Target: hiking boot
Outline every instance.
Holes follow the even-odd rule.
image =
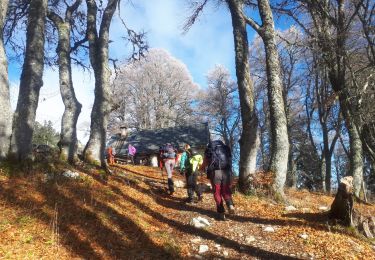
[[[235,215],[235,209],[233,205],[229,205],[229,210],[228,208],[229,213],[233,215],[234,213]]]
[[[218,213],[218,220],[221,221],[226,221],[225,213]]]

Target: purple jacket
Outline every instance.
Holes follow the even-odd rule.
[[[136,148],[134,146],[130,145],[128,147],[128,154],[134,156],[136,153]]]

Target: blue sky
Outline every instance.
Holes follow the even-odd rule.
[[[189,12],[185,0],[145,0],[143,1],[133,1],[133,5],[122,5],[121,10],[121,15],[126,22],[128,27],[137,31],[144,30],[147,34],[148,43],[151,48],[162,48],[167,50],[175,57],[186,64],[195,82],[203,88],[206,84],[205,74],[217,64],[221,64],[228,68],[235,80],[234,48],[230,15],[225,5],[219,7],[212,5],[207,5],[200,18],[187,34],[182,34],[182,27]],[[60,127],[60,122],[64,107],[59,94],[58,79],[58,68],[46,68],[44,75],[44,85],[41,90],[40,101],[37,112],[37,120],[41,122],[45,120],[51,120],[58,131]],[[91,108],[94,98],[93,93],[94,79],[93,75],[78,68],[73,67],[73,79],[77,96],[83,107],[78,123],[79,133],[79,139],[84,142],[87,138],[84,131],[89,125]],[[121,36],[125,36],[125,30],[116,13],[111,28],[110,36],[113,41],[110,45],[110,53],[111,57],[123,60],[130,55]],[[21,65],[16,63],[9,63],[9,78],[11,85],[12,105],[15,107],[17,97]],[[249,29],[249,42],[253,39],[254,35],[253,31]]]

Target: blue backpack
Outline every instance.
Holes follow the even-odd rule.
[[[169,143],[167,143],[163,148],[163,158],[168,159],[172,159],[176,158],[176,151],[173,146]]]
[[[231,169],[231,155],[230,148],[226,145],[220,140],[216,140],[209,143],[205,152],[205,155],[209,161],[208,169],[209,171],[227,169]]]

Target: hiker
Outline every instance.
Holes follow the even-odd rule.
[[[107,160],[110,165],[115,163],[114,158],[114,156],[115,152],[113,147],[111,146],[110,145],[107,149]]]
[[[187,190],[188,198],[186,199],[186,203],[196,202],[202,200],[202,193],[199,188],[197,184],[197,178],[199,173],[198,171],[203,162],[203,158],[195,149],[191,149],[189,144],[185,144],[183,153],[181,157],[180,164],[180,173],[185,174],[187,186]],[[193,196],[194,198],[194,191],[197,195],[197,201],[194,201]]]
[[[168,183],[168,187],[169,193],[171,196],[174,192],[174,184],[172,179],[172,175],[174,167],[176,162],[177,152],[172,145],[173,144],[168,143],[163,147],[162,152],[163,163],[167,173]]]
[[[161,145],[159,148],[159,152],[157,156],[158,164],[158,165],[160,169],[163,176],[163,148]]]
[[[130,158],[133,165],[134,165],[134,157],[136,153],[136,148],[130,144],[128,146],[128,155]]]
[[[219,220],[225,220],[224,200],[228,208],[229,214],[234,214],[235,209],[232,198],[230,184],[231,186],[231,176],[232,172],[231,157],[231,153],[230,148],[226,145],[220,140],[210,141],[205,151],[204,161],[202,167],[203,168],[207,168],[207,175],[211,182],[213,190],[214,199],[216,203],[218,216]]]

